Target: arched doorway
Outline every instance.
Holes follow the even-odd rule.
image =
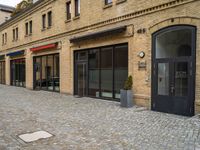
[[[194,115],[194,110],[195,88],[195,72],[196,68],[195,64],[196,42],[196,28],[192,26],[173,26],[160,30],[153,34],[152,67],[152,110],[181,115],[190,116]]]

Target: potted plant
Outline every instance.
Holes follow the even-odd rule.
[[[120,103],[121,107],[125,107],[130,108],[128,107],[133,107],[133,100],[132,85],[133,85],[132,76],[129,76],[125,82],[124,89],[121,89],[120,92]]]

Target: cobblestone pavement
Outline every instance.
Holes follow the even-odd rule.
[[[42,91],[33,91],[22,88],[12,87],[0,85],[0,150],[200,150],[200,122],[198,117],[191,118],[155,112],[150,111],[140,107],[129,108],[129,109],[118,107],[120,103],[87,98],[75,98],[72,96],[63,95],[58,93],[54,93]],[[54,135],[53,137],[36,141],[31,143],[25,143],[18,138],[18,135],[37,131],[41,130],[46,131]]]

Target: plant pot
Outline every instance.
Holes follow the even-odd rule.
[[[120,103],[121,107],[125,107],[128,108],[133,107],[133,95],[132,90],[125,90],[121,89],[120,92]]]

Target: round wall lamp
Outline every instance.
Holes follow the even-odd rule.
[[[138,57],[143,58],[145,57],[145,52],[141,51],[138,53]]]

